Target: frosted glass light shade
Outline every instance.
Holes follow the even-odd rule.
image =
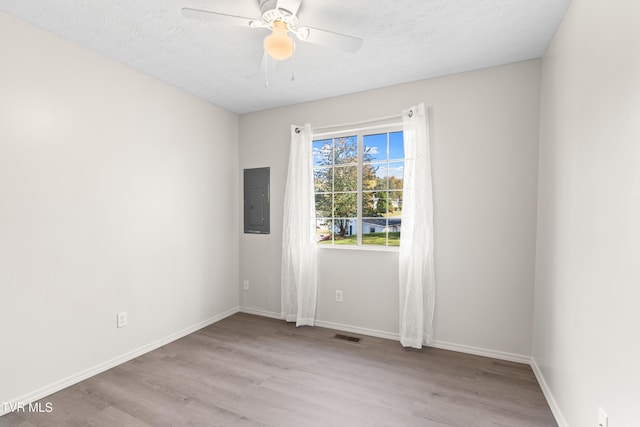
[[[273,25],[273,33],[265,38],[263,44],[265,51],[273,58],[277,60],[284,60],[288,58],[293,54],[294,48],[293,40],[287,35],[287,28],[285,23],[280,21],[275,21]]]

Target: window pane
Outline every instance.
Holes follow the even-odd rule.
[[[343,166],[339,167],[334,167],[334,191],[357,191],[357,187],[358,183],[357,176],[358,172],[357,170],[357,166]]]
[[[336,193],[334,197],[334,217],[352,217],[357,216],[357,193]]]
[[[336,138],[334,140],[334,147],[335,163],[338,164],[353,163],[357,163],[358,159],[358,145],[356,136],[348,136],[350,137]]]
[[[376,208],[377,216],[381,216],[385,217],[388,216],[389,212],[393,210],[393,207],[391,206],[388,191],[378,193],[378,199],[376,204]]]
[[[389,216],[392,217],[401,215],[402,211],[403,196],[403,192],[398,190],[394,191],[389,191]]]
[[[357,218],[336,218],[334,221],[334,245],[357,245]]]
[[[375,190],[387,190],[387,181],[389,168],[388,168],[386,163],[379,165],[374,165],[376,168],[376,181]]]
[[[332,216],[332,194],[316,194],[315,198],[316,218],[328,217]]]
[[[321,244],[332,244],[332,238],[333,220],[326,218],[321,218],[316,220],[316,241]]]
[[[382,166],[378,164],[364,164],[362,171],[362,180],[363,190],[369,190],[376,189],[378,184],[376,174],[379,169]]]
[[[328,192],[332,191],[333,168],[315,168],[314,171],[314,192]]]
[[[404,166],[404,162],[390,162],[388,170],[389,180],[389,189],[402,189],[403,187]]]
[[[402,191],[398,190],[394,190],[396,191],[389,191],[389,206],[393,208],[393,212],[397,213],[399,215],[402,210]]]
[[[371,192],[363,192],[362,201],[362,215],[369,217],[374,216],[375,208],[375,193]]]
[[[313,162],[314,166],[325,166],[333,164],[333,154],[332,139],[326,140],[317,140],[312,142]]]
[[[368,135],[363,136],[363,161],[366,162],[379,161],[383,161],[387,159],[387,133],[382,134]]]
[[[404,152],[403,131],[393,132],[389,133],[389,159],[391,160],[400,159],[404,159]]]
[[[387,220],[383,218],[363,218],[362,241],[363,245],[379,245],[386,246],[387,234]]]
[[[362,215],[365,217],[382,217],[386,215],[387,211],[387,206],[386,202],[387,196],[386,192],[363,192],[362,203]]]
[[[388,246],[399,246],[400,242],[401,228],[401,224],[402,220],[401,217],[388,218]]]

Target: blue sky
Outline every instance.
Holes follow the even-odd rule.
[[[387,162],[387,150],[389,155],[388,159],[390,160],[388,171],[389,175],[399,177],[403,177],[404,160],[403,132],[399,131],[389,133],[388,146],[387,145],[387,133],[364,135],[364,148],[369,150],[368,152],[372,159],[372,162]],[[331,149],[332,139],[325,139],[323,140],[317,140],[313,141],[313,155],[314,165],[318,166],[322,156],[321,154],[324,150]],[[379,165],[376,175],[380,177],[386,176],[387,170],[387,165]],[[401,160],[398,162],[394,160]]]
[[[382,134],[364,135],[364,147],[369,149],[369,154],[373,156],[373,161],[382,161],[387,160],[387,133]],[[404,157],[404,150],[402,132],[393,132],[389,134],[389,160],[395,160],[393,159],[402,160]]]

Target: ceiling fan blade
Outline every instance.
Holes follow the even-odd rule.
[[[362,46],[363,40],[359,38],[339,33],[307,27],[298,27],[295,32],[296,36],[302,41],[323,46],[342,50],[353,53],[357,52],[360,48]]]
[[[276,9],[280,9],[285,10],[291,13],[291,15],[292,15],[296,16],[301,4],[301,0],[277,0],[276,7]]]
[[[205,10],[182,7],[182,13],[186,18],[197,19],[205,21],[210,21],[228,24],[243,26],[251,28],[262,28],[264,26],[260,20],[216,12]]]

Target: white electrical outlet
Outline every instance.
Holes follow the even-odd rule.
[[[244,280],[243,283],[243,287],[244,291],[249,291],[249,282],[248,280]]]
[[[117,313],[117,328],[121,328],[127,326],[128,322],[127,316],[127,312],[119,312],[121,313]]]
[[[601,407],[599,407],[598,416],[598,427],[608,427],[608,417],[607,415]]]
[[[341,290],[336,290],[336,302],[343,302],[343,291]]]

